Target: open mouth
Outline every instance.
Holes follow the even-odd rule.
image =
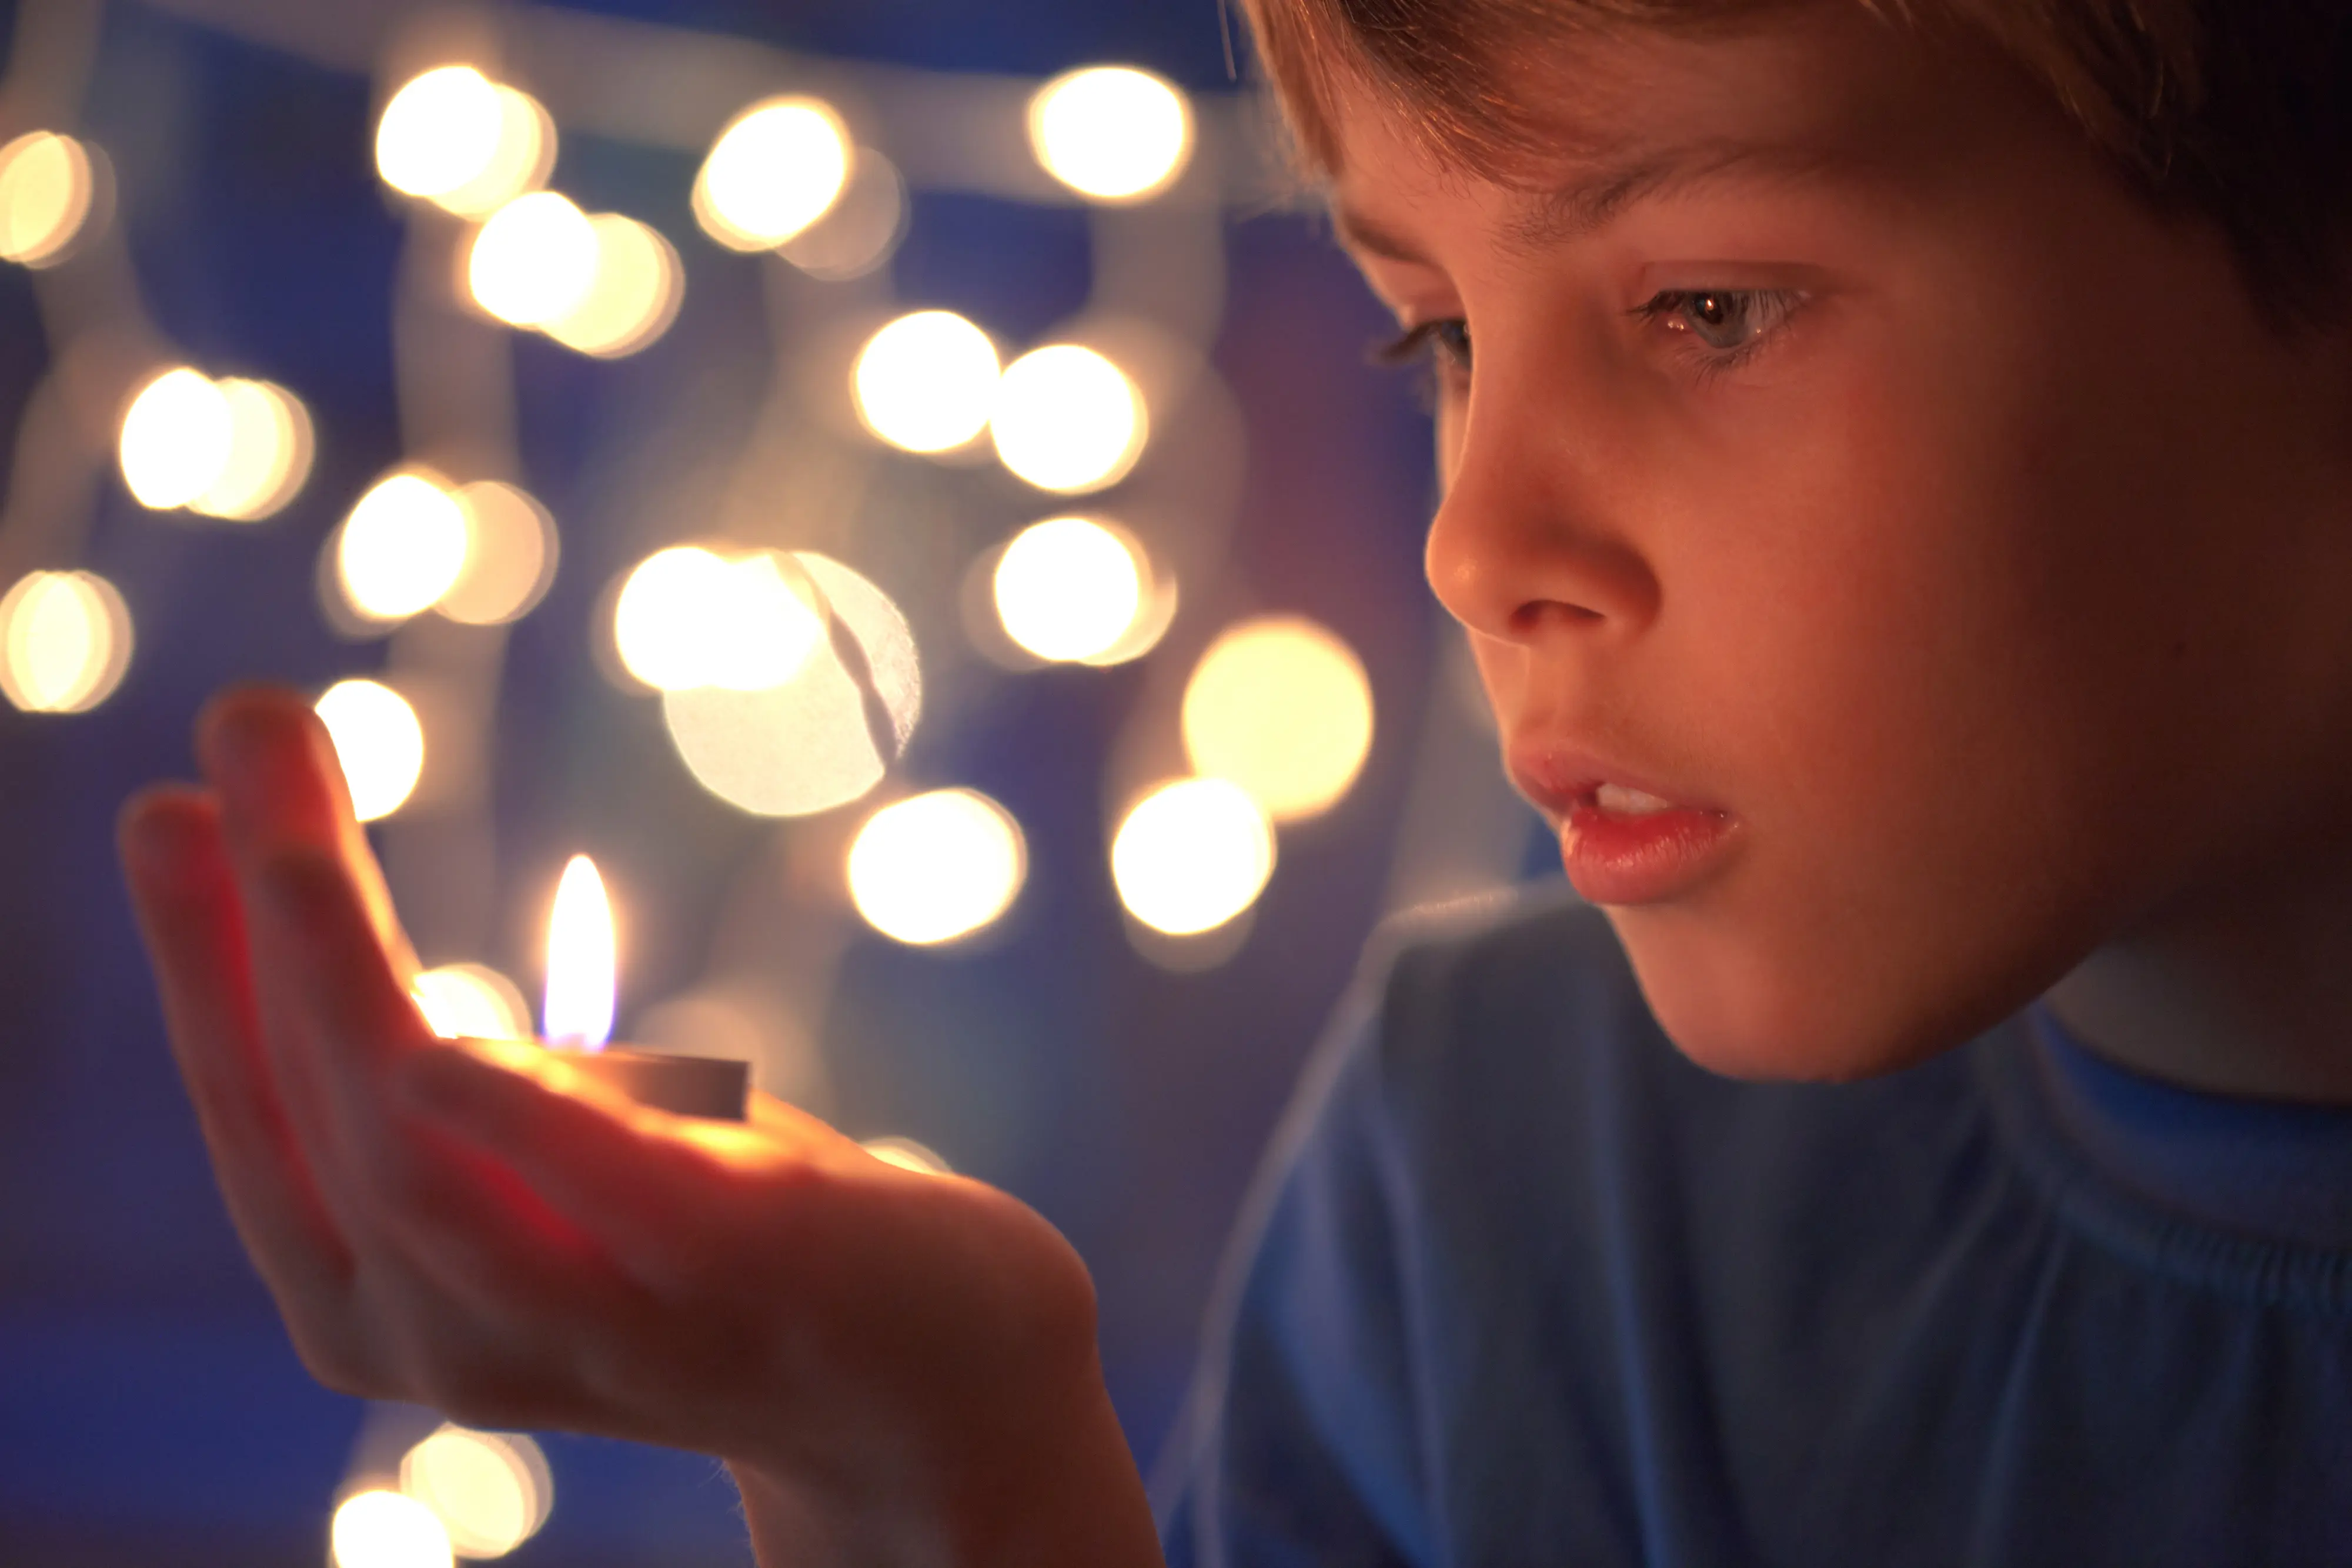
[[[1590,803],[1613,815],[1643,816],[1675,809],[1675,802],[1632,788],[1613,783],[1602,783],[1587,792],[1579,804]]]

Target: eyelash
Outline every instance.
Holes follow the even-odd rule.
[[[1647,324],[1667,321],[1696,300],[1709,298],[1738,298],[1769,312],[1769,323],[1753,338],[1735,349],[1715,351],[1685,345],[1681,351],[1694,377],[1703,382],[1741,368],[1772,342],[1804,302],[1804,295],[1794,291],[1765,289],[1668,289],[1634,308],[1626,314]],[[1373,350],[1372,359],[1382,365],[1420,364],[1430,371],[1467,371],[1469,353],[1465,323],[1460,317],[1421,321]],[[1449,330],[1465,333],[1464,345],[1457,349],[1444,340]],[[1677,329],[1684,335],[1691,335],[1687,327]]]

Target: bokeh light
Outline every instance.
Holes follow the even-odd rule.
[[[318,699],[315,707],[332,741],[350,793],[355,816],[362,822],[383,819],[400,809],[413,793],[424,768],[425,743],[421,723],[408,701],[384,685],[363,678],[338,682]]]
[[[503,624],[520,618],[540,603],[553,580],[560,552],[554,520],[534,497],[516,486],[498,481],[477,481],[459,487],[455,494],[467,528],[467,557],[457,577],[435,602],[436,611],[453,621],[474,625]]]
[[[1033,150],[1046,171],[1078,193],[1105,201],[1139,201],[1164,191],[1181,173],[1192,146],[1192,116],[1184,97],[1172,85],[1156,75],[1126,67],[1096,67],[1072,72],[1049,81],[1032,99],[1027,123]]]
[[[432,607],[459,579],[468,558],[469,528],[466,512],[454,493],[434,475],[410,470],[383,478],[362,496],[339,530],[334,546],[338,576],[346,599],[361,615],[381,622],[403,620]]]
[[[1373,730],[1373,699],[1363,666],[1352,650],[1333,632],[1302,617],[1259,618],[1228,629],[1205,652],[1189,681],[1182,706],[1181,730],[1190,762],[1197,773],[1233,780],[1250,792],[1272,819],[1282,821],[1313,815],[1339,801],[1358,777],[1368,755]]]
[[[453,1568],[452,1544],[443,1523],[428,1506],[399,1492],[379,1489],[359,1492],[345,1500],[335,1511],[331,1527],[331,1551],[335,1568]]]
[[[625,668],[646,685],[667,692],[710,686],[752,693],[781,685],[793,679],[824,640],[824,621],[797,570],[774,551],[754,551],[730,559],[694,545],[662,549],[633,570],[614,604],[614,641]]]
[[[186,504],[190,509],[207,516],[239,521],[255,521],[271,516],[293,498],[309,476],[314,453],[314,434],[309,413],[299,400],[282,387],[266,382],[230,378],[215,382],[229,413],[229,435],[225,460],[210,486]]]
[[[948,1162],[931,1147],[914,1139],[895,1135],[886,1135],[863,1141],[861,1147],[875,1158],[901,1169],[923,1175],[949,1175],[953,1173]]]
[[[600,358],[620,358],[637,351],[659,339],[676,318],[683,297],[683,273],[677,256],[666,239],[649,226],[619,214],[599,214],[589,219],[597,247],[591,283],[581,298],[568,310],[543,322],[541,330],[572,349]]]
[[[96,188],[89,153],[74,139],[43,130],[19,136],[0,149],[0,258],[37,268],[63,260],[70,251],[91,211]]]
[[[476,302],[492,316],[518,327],[540,327],[566,317],[587,299],[597,275],[600,247],[597,231],[586,215],[568,199],[554,192],[540,191],[518,197],[500,207],[478,227],[467,255],[467,285]]]
[[[745,252],[774,247],[807,229],[832,208],[848,182],[853,156],[850,140],[837,114],[828,105],[811,98],[781,98],[758,104],[730,122],[715,141],[698,175],[693,191],[693,210],[705,231],[725,246]]]
[[[614,606],[614,640],[623,665],[634,678],[656,690],[681,690],[705,685],[709,662],[703,621],[704,609],[721,591],[727,564],[712,551],[693,545],[659,549],[631,570]]]
[[[1164,785],[1132,808],[1117,831],[1111,851],[1111,873],[1121,902],[1136,920],[1169,936],[1191,936],[1218,928],[1249,908],[1269,880],[1276,859],[1272,827],[1254,799],[1237,785],[1221,779],[1193,779]]]
[[[976,933],[996,921],[1018,895],[1025,873],[1025,855],[1020,829],[1000,804],[974,791],[952,789],[930,791],[880,808],[859,828],[846,856],[846,876],[853,903],[868,924],[884,935],[911,946],[944,943]]]
[[[888,159],[874,150],[859,147],[854,155],[852,175],[830,212],[775,248],[801,271],[823,279],[841,281],[866,276],[891,258],[905,233],[908,206],[904,177]]]
[[[856,408],[866,427],[883,441],[908,451],[928,454],[950,450],[972,441],[989,423],[999,392],[1000,363],[994,346],[980,328],[953,311],[924,310],[901,317],[879,329],[858,354],[852,373]]]
[[[856,570],[816,552],[798,551],[790,559],[808,579],[832,619],[848,632],[862,656],[866,688],[852,675],[830,640],[820,641],[790,680],[753,692],[708,685],[664,691],[664,720],[681,759],[703,788],[739,809],[760,816],[805,816],[850,803],[873,789],[910,739],[921,710],[921,674],[911,628],[887,595]],[[890,733],[878,736],[870,716],[869,694],[887,715]]]
[[[835,620],[847,628],[864,658],[868,682],[889,718],[894,747],[901,752],[910,740],[921,713],[922,687],[919,662],[911,627],[898,605],[872,581],[842,563],[816,551],[793,551],[793,558],[820,592]]]
[[[133,636],[130,614],[119,592],[104,578],[80,571],[36,571],[18,580],[0,600],[0,692],[13,706],[24,711],[62,713],[88,711],[102,703],[119,685],[131,657]]]
[[[431,198],[437,205],[459,216],[475,217],[495,211],[515,198],[541,188],[552,170],[559,148],[554,120],[535,98],[511,87],[499,83],[499,121],[496,142],[490,155],[470,179]]]
[[[388,100],[378,125],[375,151],[379,174],[394,189],[426,199],[458,215],[476,216],[494,210],[542,183],[553,164],[557,150],[555,128],[545,109],[526,92],[492,81],[471,66],[451,65],[430,69],[411,79]]]
[[[1140,455],[1148,435],[1148,419],[1141,392],[1125,372],[1096,350],[1076,344],[1057,344],[1035,350],[1015,361],[1003,372],[990,420],[998,457],[1015,475],[1041,489],[1070,495],[1102,488],[1125,476]]]
[[[119,464],[127,486],[141,505],[158,510],[184,507],[203,497],[223,479],[230,464],[235,434],[231,404],[219,385],[195,369],[181,365],[152,377],[141,387],[124,412],[118,446]]]
[[[422,73],[405,83],[388,99],[379,120],[375,143],[376,167],[384,183],[407,194],[431,198],[459,189],[480,175],[496,157],[505,117],[497,85],[470,65],[446,65]]]
[[[885,776],[887,764],[873,737],[862,693],[831,647],[821,645],[793,679],[774,687],[746,692],[708,685],[663,692],[664,721],[679,758],[704,789],[740,810],[758,816],[792,817],[815,814],[854,801],[870,791]]]
[[[399,1471],[402,1492],[429,1508],[441,1522],[457,1557],[489,1560],[510,1552],[536,1533],[552,1507],[551,1473],[538,1445],[525,1435],[485,1432],[446,1424],[415,1445],[402,1459]]]
[[[1099,657],[1125,639],[1146,603],[1148,568],[1132,538],[1093,518],[1069,517],[1045,520],[1021,531],[1002,552],[993,575],[993,600],[1005,633],[1026,651],[1049,661],[1078,661]]]
[[[411,986],[411,995],[435,1033],[444,1039],[474,1038],[498,1040],[527,1040],[534,1037],[527,1004],[516,983],[496,970],[475,963],[456,963],[425,969],[416,976]]]

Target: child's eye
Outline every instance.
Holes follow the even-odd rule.
[[[1792,291],[1769,289],[1670,289],[1660,293],[1631,313],[1686,338],[1702,371],[1719,372],[1744,363],[1779,330],[1803,302],[1803,295]]]
[[[1378,363],[1393,365],[1412,363],[1427,357],[1451,371],[1466,371],[1471,368],[1472,352],[1470,330],[1465,319],[1454,318],[1429,320],[1410,327],[1397,338],[1374,349],[1373,357]]]

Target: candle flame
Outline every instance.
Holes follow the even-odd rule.
[[[560,882],[550,923],[543,1031],[549,1042],[587,1051],[600,1051],[610,1038],[614,1018],[616,967],[614,921],[604,886],[591,859],[576,854],[567,864]]]

